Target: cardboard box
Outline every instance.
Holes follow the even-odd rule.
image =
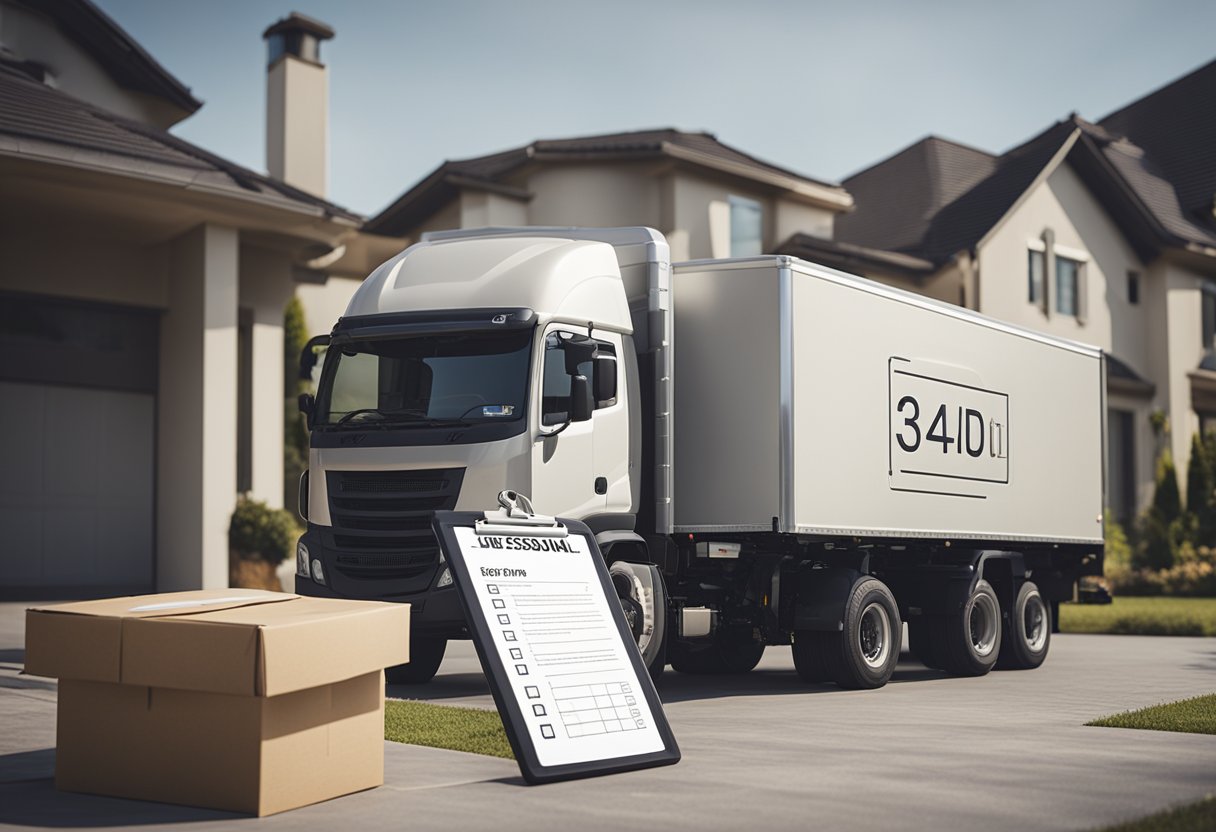
[[[230,589],[119,598],[30,609],[26,621],[26,673],[60,678],[56,778],[59,789],[151,800],[266,815],[383,784],[383,668],[408,661],[409,605],[307,598],[283,593]]]

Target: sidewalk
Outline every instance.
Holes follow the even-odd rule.
[[[1083,727],[1087,719],[1134,707],[1216,691],[1216,639],[1057,636],[1048,664],[1034,672],[1000,672],[981,679],[950,679],[910,661],[901,664],[892,683],[880,691],[846,692],[825,685],[805,686],[796,679],[787,649],[771,648],[758,670],[743,677],[688,677],[668,672],[660,689],[684,759],[677,766],[539,787],[527,787],[512,761],[386,742],[386,786],[261,820],[216,812],[56,792],[52,787],[55,683],[20,675],[22,605],[0,603],[0,823],[27,828],[100,828],[277,829],[554,830],[805,828],[902,830],[940,828],[1000,830],[1085,829],[1133,818],[1216,791],[1216,737]],[[439,703],[492,706],[470,644],[455,643],[433,685],[389,688],[390,696],[430,699]]]

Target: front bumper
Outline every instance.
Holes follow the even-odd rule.
[[[360,578],[344,574],[338,563],[338,553],[324,542],[325,529],[309,525],[309,530],[298,541],[308,549],[308,561],[320,560],[325,583],[318,583],[312,575],[302,575],[297,565],[296,593],[304,596],[409,603],[411,607],[411,628],[414,633],[451,638],[468,637],[464,614],[454,585],[437,586],[446,568],[442,563],[425,575],[401,579],[388,577]]]

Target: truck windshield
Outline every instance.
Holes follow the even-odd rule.
[[[316,424],[332,426],[346,424],[421,425],[456,422],[467,423],[518,420],[524,415],[532,331],[401,338],[343,344],[329,349],[317,396]]]

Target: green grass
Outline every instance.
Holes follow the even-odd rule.
[[[1208,734],[1216,734],[1216,694],[1212,694],[1122,713],[1085,723],[1092,726],[1126,728]]]
[[[1210,832],[1216,828],[1216,796],[1210,796],[1196,803],[1162,812],[1134,821],[1104,828],[1099,832]]]
[[[499,714],[495,711],[437,705],[421,702],[389,699],[385,704],[385,739],[392,741],[514,759]]]
[[[1060,605],[1060,628],[1064,633],[1101,633],[1135,635],[1216,636],[1216,598],[1128,597],[1113,598],[1113,603],[1108,605],[1064,604]]]

